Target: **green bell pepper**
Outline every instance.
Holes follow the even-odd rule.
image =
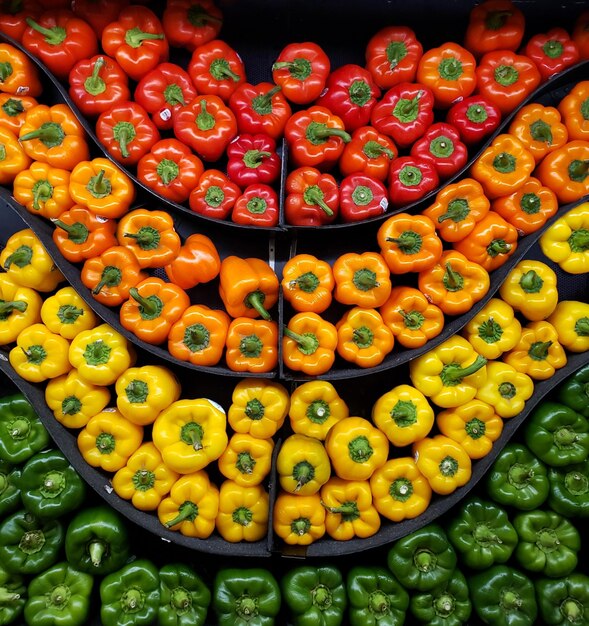
[[[411,599],[411,612],[420,622],[432,626],[460,626],[469,620],[472,610],[472,604],[470,598],[468,584],[464,575],[460,570],[456,569],[448,581],[428,592],[414,595]]]
[[[495,565],[488,569],[469,577],[468,581],[472,603],[477,614],[484,623],[493,626],[531,626],[535,624],[538,610],[533,583],[525,574],[511,567],[502,564]]]
[[[83,572],[100,575],[109,574],[122,567],[130,556],[128,533],[124,520],[115,510],[105,505],[100,505],[83,509],[71,520],[68,526],[65,539],[65,550],[67,560]]]
[[[342,623],[347,603],[347,597],[344,579],[339,568],[331,565],[303,565],[290,569],[282,578],[281,583],[282,597],[289,609],[294,626],[337,626]]]
[[[522,444],[510,442],[506,445],[495,460],[487,475],[487,492],[494,501],[502,505],[508,505],[521,510],[532,510],[543,504],[549,494],[549,482],[545,465]]]
[[[493,503],[485,501],[479,498],[473,497],[461,506],[459,512],[450,522],[447,528],[447,533],[450,541],[459,555],[461,562],[473,569],[485,569],[496,563],[504,563],[509,559],[518,542],[518,536],[504,509]]]
[[[580,534],[573,524],[564,517],[550,510],[538,510],[518,514],[514,517],[513,523],[519,537],[519,541],[515,553],[515,557],[522,567],[534,572],[539,572],[548,577],[559,577],[566,576],[574,570],[577,564],[581,541]]]
[[[204,626],[211,599],[211,592],[197,573],[187,565],[181,563],[165,564],[159,571],[160,587],[160,605],[158,611],[158,622],[160,626]]]
[[[0,626],[6,625],[16,620],[22,612],[25,606],[27,589],[22,576],[10,573],[0,565]]]
[[[442,527],[435,523],[431,523],[396,541],[390,549],[387,556],[388,567],[405,588],[426,591],[433,589],[449,579],[457,563],[457,556]]]
[[[58,561],[60,551],[64,541],[64,530],[62,524],[57,520],[43,521],[25,510],[20,510],[5,519],[0,525],[0,562],[10,573],[25,574],[38,574]]]
[[[25,621],[31,626],[80,626],[86,623],[90,612],[90,602],[93,585],[93,576],[75,570],[68,562],[59,562],[31,580],[28,589],[29,596],[24,609]]]
[[[21,474],[21,470],[19,466],[14,466],[4,461],[0,460],[0,519],[22,507],[19,483]]]
[[[149,624],[154,621],[157,616],[160,603],[160,592],[159,573],[157,567],[150,561],[146,559],[138,559],[103,577],[100,586],[100,596],[101,604],[100,615],[103,626],[137,626]]]
[[[540,611],[544,623],[548,625],[579,626],[589,623],[589,577],[580,573],[574,573],[564,578],[556,579],[540,579],[535,582]]]
[[[558,400],[578,413],[589,419],[589,364],[580,369],[560,385],[558,389]]]
[[[348,571],[346,582],[346,587],[349,604],[348,616],[351,626],[399,626],[403,624],[409,604],[409,594],[389,571],[383,567],[355,566]]]
[[[528,418],[524,431],[524,439],[531,452],[535,454],[540,460],[551,466],[562,466],[581,462],[589,457],[589,420],[565,405],[548,401],[539,405]]]
[[[0,459],[15,464],[23,463],[36,453],[48,446],[50,439],[47,431],[31,404],[21,392],[0,398]]]
[[[22,470],[21,483],[21,497],[25,508],[35,515],[41,518],[56,518],[77,509],[83,503],[86,493],[85,484],[77,472],[71,465],[62,452],[56,449],[40,451],[27,461]]]
[[[556,512],[567,517],[589,517],[589,458],[582,463],[558,468],[550,468],[548,475],[550,486],[550,491],[548,501],[549,506]]]
[[[218,626],[273,626],[281,606],[281,593],[279,584],[271,572],[261,568],[223,568],[218,571],[214,579],[212,602]]]

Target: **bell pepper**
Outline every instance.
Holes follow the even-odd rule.
[[[218,467],[221,474],[234,483],[244,487],[254,486],[260,484],[270,472],[272,455],[275,442],[271,439],[261,439],[246,433],[234,433],[230,438],[226,448],[218,459]]]
[[[318,626],[334,626],[342,623],[346,612],[347,598],[344,575],[338,566],[329,564],[322,564],[317,566],[305,565],[293,567],[283,574],[280,583],[283,601],[288,608],[289,618],[295,626],[301,626],[305,624],[312,623]]]
[[[326,449],[320,440],[301,434],[296,433],[286,437],[279,450],[276,459],[276,469],[281,488],[288,493],[303,495],[311,495],[319,492],[325,483],[330,479],[331,465]]]
[[[273,513],[273,531],[286,545],[309,545],[325,535],[325,510],[321,505],[321,499],[319,494],[304,496],[291,494],[279,491],[274,504]]]
[[[31,325],[41,321],[40,312],[44,302],[38,292],[33,289],[15,284],[6,274],[0,275],[0,345],[4,346],[13,343],[21,332]]]
[[[390,201],[393,207],[402,207],[417,201],[439,186],[439,176],[433,163],[420,157],[407,156],[395,159],[391,164],[388,176],[388,188]]]
[[[389,442],[386,435],[369,420],[362,417],[350,417],[339,420],[328,432],[325,442],[325,447],[329,456],[335,475],[345,480],[368,480],[376,470],[384,465],[387,460],[389,448]]]
[[[286,222],[291,225],[304,226],[318,226],[331,223],[336,220],[339,210],[339,186],[333,175],[323,172],[314,167],[306,166],[295,168],[288,173],[285,185],[286,196],[284,202],[284,210]]]
[[[70,340],[83,330],[88,330],[97,325],[97,318],[95,314],[73,288],[68,286],[63,288],[44,300],[40,313],[42,321],[49,330],[60,335],[66,339]]]
[[[510,0],[486,0],[471,9],[465,35],[465,47],[478,57],[493,50],[518,50],[524,36],[525,16],[521,9]]]
[[[171,46],[187,49],[192,52],[197,46],[214,39],[218,36],[223,24],[223,12],[216,2],[209,0],[171,0],[166,3],[162,18],[164,32]]]
[[[583,366],[574,373],[569,376],[565,381],[558,386],[558,392],[557,397],[559,402],[564,404],[589,419],[589,366]]]
[[[0,608],[0,619],[7,624],[17,620],[22,613],[26,602],[27,586],[22,575],[9,573],[4,567],[0,567],[0,592],[3,598],[3,602]]]
[[[39,71],[26,54],[14,46],[8,43],[0,43],[0,86],[2,92],[12,95],[23,96],[35,98],[41,95],[42,91],[42,86],[39,77]]]
[[[76,429],[84,427],[90,418],[104,410],[110,402],[110,392],[107,387],[94,385],[80,377],[77,370],[73,369],[68,374],[50,380],[45,387],[45,400],[48,406],[52,411],[57,421],[67,428]]]
[[[411,82],[415,80],[418,64],[423,52],[423,47],[412,29],[406,26],[385,26],[374,33],[367,43],[365,50],[366,67],[371,73],[376,84],[382,89],[388,89],[402,82]]]
[[[159,140],[151,147],[150,151],[143,156],[137,164],[137,177],[144,184],[167,199],[180,204],[188,200],[190,193],[196,186],[200,177],[204,171],[204,166],[200,158],[191,153],[190,149],[181,142],[173,138]]]
[[[0,184],[7,185],[11,185],[18,174],[30,167],[32,162],[21,145],[16,134],[10,129],[0,125],[0,162],[2,165],[2,170],[0,173]]]
[[[169,264],[165,266],[165,272],[170,281],[185,289],[190,289],[201,283],[206,283],[217,277],[220,267],[220,258],[216,246],[210,238],[200,233],[193,233],[185,239],[174,260]]]
[[[544,33],[536,33],[529,39],[524,49],[524,54],[534,61],[544,81],[556,74],[577,63],[581,57],[577,45],[571,38],[569,34],[564,28],[557,27],[551,29]]]
[[[117,228],[117,237],[119,245],[128,247],[134,254],[142,269],[164,267],[174,260],[181,246],[181,240],[174,227],[174,221],[171,215],[164,211],[140,208],[129,212],[119,220]]]
[[[79,60],[91,57],[98,53],[98,44],[97,37],[91,26],[85,20],[78,18],[70,9],[46,10],[35,20],[30,17],[26,18],[27,27],[22,35],[22,45],[46,66],[51,73],[61,80],[66,80],[72,68]]]
[[[35,0],[19,0],[15,2],[12,0],[5,0],[1,6],[2,8],[0,20],[0,31],[7,35],[16,41],[21,41],[23,33],[27,26],[26,21],[26,17],[31,17],[37,19],[42,9],[40,4]]]
[[[589,114],[586,102],[589,97],[589,81],[578,81],[571,89],[558,103],[558,109],[568,132],[568,136],[569,140],[589,140]]]
[[[558,264],[562,270],[570,274],[584,274],[589,266],[589,215],[587,211],[588,203],[583,203],[568,211],[548,227],[541,236],[539,242],[543,253],[552,261]]]
[[[224,311],[211,309],[205,305],[193,305],[185,309],[178,321],[173,324],[168,335],[168,350],[172,356],[182,361],[188,361],[194,365],[213,366],[220,362],[224,350],[230,319]]]
[[[515,552],[515,557],[518,563],[527,570],[553,578],[557,578],[571,574],[576,567],[578,562],[577,554],[581,546],[581,538],[579,532],[571,522],[557,513],[546,509],[519,513],[513,518],[513,524],[517,532],[519,539]]]
[[[479,618],[488,623],[492,623],[498,626],[532,626],[535,622],[538,613],[533,581],[529,577],[513,567],[501,564],[469,577],[469,589],[474,608]]]
[[[18,136],[20,128],[24,122],[26,116],[26,112],[31,108],[37,106],[38,102],[35,98],[24,96],[13,95],[0,92],[0,127],[10,130]]]
[[[288,43],[282,48],[271,67],[272,73],[272,79],[275,84],[281,87],[282,92],[289,102],[298,105],[308,105],[315,101],[323,91],[331,69],[330,58],[319,44],[312,41]]]
[[[95,32],[98,38],[100,38],[105,27],[117,19],[120,8],[129,4],[129,0],[122,0],[117,9],[107,0],[76,0],[72,3],[72,9],[76,15],[90,24]]]
[[[247,622],[257,623],[264,626],[271,626],[279,612],[281,604],[281,595],[279,583],[271,572],[263,568],[232,568],[226,567],[218,570],[214,579],[212,593],[212,608],[220,626],[227,626],[232,623]]]
[[[100,581],[100,619],[105,626],[113,626],[123,624],[146,624],[154,620],[158,613],[160,602],[160,585],[158,568],[150,561],[146,559],[138,559],[124,565],[117,571],[107,575]]]
[[[583,140],[572,140],[547,155],[536,169],[535,174],[542,184],[552,189],[561,204],[576,202],[589,193],[589,141]]]
[[[226,104],[237,87],[246,81],[246,73],[245,64],[235,49],[222,39],[215,39],[200,45],[193,50],[188,66],[188,73],[196,90],[199,95],[212,95],[219,96]]]
[[[458,130],[446,122],[439,122],[431,125],[422,137],[415,142],[411,148],[411,156],[429,161],[434,167],[440,180],[444,180],[456,174],[466,164],[468,156],[466,145],[461,141]]]
[[[501,112],[498,106],[485,96],[475,94],[453,104],[447,111],[445,121],[453,126],[458,130],[461,141],[470,147],[479,144],[493,132],[497,129],[501,120]]]
[[[404,81],[389,88],[373,108],[371,115],[371,125],[378,131],[388,136],[401,148],[407,148],[423,135],[433,122],[434,118],[433,108],[434,104],[434,96],[431,89],[421,84]]]
[[[387,180],[390,164],[398,155],[398,151],[392,140],[386,135],[380,133],[369,124],[353,130],[350,141],[345,146],[338,163],[339,170],[344,177],[354,174],[363,174],[383,182]]]
[[[360,127],[369,125],[371,111],[381,95],[380,89],[376,84],[369,70],[359,65],[351,63],[342,65],[330,72],[327,78],[325,88],[314,104],[327,108],[343,121],[345,130],[351,133]]]
[[[105,55],[97,54],[97,55],[77,61],[70,71],[68,77],[69,88],[68,93],[73,102],[84,116],[95,118],[115,105],[131,100],[131,93],[129,87],[127,74],[115,60]]]
[[[263,320],[253,320],[248,317],[238,317],[231,321],[227,330],[225,359],[228,368],[233,371],[241,372],[264,373],[271,372],[276,368],[278,361],[278,326],[276,322]]]
[[[567,350],[571,352],[584,352],[589,349],[589,304],[580,301],[570,300],[561,300],[557,305],[554,311],[546,320],[554,326],[557,332],[560,344]]]
[[[189,196],[189,203],[191,210],[201,215],[211,218],[225,220],[229,218],[232,210],[237,200],[241,194],[241,190],[239,186],[231,181],[225,173],[220,170],[213,168],[206,168],[200,176],[197,184],[192,190]]]
[[[412,451],[417,468],[428,481],[433,492],[443,495],[448,495],[464,485],[470,480],[472,472],[472,464],[471,459],[463,446],[459,443],[443,435],[439,434],[431,437],[425,437],[415,442],[412,447]]]
[[[566,517],[586,518],[589,514],[589,481],[588,477],[589,459],[581,463],[560,467],[550,467],[548,474],[550,491],[547,502],[550,508],[557,513]]]
[[[0,400],[0,460],[13,464],[21,464],[46,447],[50,441],[48,432],[35,411],[32,405],[22,393],[18,392],[10,395],[4,395]]]
[[[285,264],[282,270],[281,285],[283,296],[295,311],[312,311],[318,313],[322,313],[330,306],[335,282],[331,265],[326,261],[319,259],[313,255],[300,253],[293,256]]]
[[[4,520],[10,514],[21,508],[21,493],[19,483],[21,475],[21,468],[5,461],[0,458],[0,496],[2,496],[0,507],[0,514]],[[0,588],[6,580],[1,580],[6,572],[0,566]]]
[[[181,399],[174,402],[166,409],[160,412],[153,424],[152,437],[154,443],[160,452],[167,467],[180,474],[188,474],[197,472],[219,457],[227,445],[228,439],[226,428],[227,421],[225,413],[220,406],[205,398]]]
[[[559,342],[558,334],[553,325],[546,321],[535,321],[528,324],[522,328],[520,340],[514,348],[503,356],[503,361],[512,366],[519,372],[526,374],[535,380],[545,380],[553,376],[556,370],[565,366],[567,362],[567,356],[562,346]]]
[[[172,486],[178,480],[179,475],[164,464],[160,453],[152,442],[145,442],[130,456],[125,465],[116,472],[112,478],[112,486],[117,495],[126,500],[130,500],[135,508],[142,511],[156,511],[163,497],[167,496]]]
[[[587,576],[579,572],[575,572],[566,577],[558,579],[549,579],[543,578],[535,581],[536,592],[541,616],[545,623],[560,624],[573,623],[583,619],[589,609],[589,599],[587,595],[587,587],[589,580]]]
[[[70,171],[54,167],[44,162],[34,161],[29,168],[19,172],[13,180],[13,197],[30,213],[40,215],[49,219],[59,218],[62,213],[72,208],[75,204],[69,192]]]
[[[216,528],[222,538],[231,543],[244,542],[253,542],[262,540],[267,535],[269,516],[269,495],[262,485],[248,486],[241,486],[230,480],[226,480],[220,486],[219,510],[216,520]]]
[[[243,189],[251,184],[262,183],[270,185],[276,181],[280,173],[281,161],[276,149],[276,142],[271,136],[260,133],[255,134],[241,133],[227,146],[227,174],[230,180],[238,185]]]
[[[141,77],[134,90],[134,100],[149,113],[154,124],[160,130],[168,130],[173,128],[173,118],[178,110],[196,97],[197,91],[188,72],[178,65],[173,63],[161,63]]]
[[[403,581],[403,588],[419,591],[429,591],[450,579],[457,563],[457,556],[444,530],[436,523],[430,523],[396,541],[388,551],[387,556],[387,565],[397,580]]]
[[[234,223],[259,227],[273,227],[278,225],[279,219],[279,199],[275,190],[269,185],[262,183],[255,183],[245,187],[242,194],[236,200],[231,213],[231,219]]]
[[[541,75],[535,63],[528,56],[504,49],[498,49],[483,55],[475,71],[478,91],[481,95],[487,98],[501,110],[502,116],[507,116],[521,104],[541,83]]]
[[[97,157],[89,161],[84,161],[77,164],[72,171],[70,179],[70,194],[75,201],[95,214],[107,218],[119,218],[127,212],[135,197],[135,189],[130,178],[108,159]]]
[[[165,527],[173,531],[178,531],[185,536],[206,539],[211,535],[215,528],[215,521],[219,508],[219,491],[215,484],[210,482],[205,470],[198,470],[180,477],[173,485],[169,496],[163,499],[158,508],[158,518]]]
[[[589,11],[582,11],[577,17],[574,23],[572,35],[572,38],[576,43],[579,50],[581,59],[585,60],[585,59],[589,58],[589,39],[587,36],[587,29],[586,27],[589,21]]]
[[[158,612],[158,623],[164,626],[177,626],[186,621],[195,626],[204,626],[211,599],[211,592],[208,586],[194,569],[186,564],[178,562],[164,564],[159,570],[160,590],[160,604]]]
[[[374,308],[353,307],[344,313],[336,325],[338,340],[336,349],[338,354],[345,360],[363,368],[373,367],[380,364],[392,350],[394,345],[394,335],[385,323],[380,313]]]
[[[287,389],[279,382],[253,378],[247,378],[238,382],[234,387],[231,398],[231,404],[228,410],[228,422],[235,433],[246,433],[261,439],[270,439],[282,426],[289,411],[289,395]]]
[[[367,308],[381,306],[389,297],[391,288],[390,271],[385,260],[380,254],[372,252],[356,253],[350,252],[339,255],[335,260],[332,266],[333,275],[335,280],[335,299],[339,302],[346,305],[354,305]]]
[[[217,95],[200,95],[179,109],[173,119],[173,129],[175,137],[191,148],[199,157],[208,162],[218,161],[225,153],[227,146],[237,135],[237,122],[234,113]]]
[[[527,420],[524,431],[524,439],[530,450],[543,462],[550,466],[559,467],[584,462],[589,454],[589,421],[582,415],[577,413],[569,407],[553,401],[546,401],[537,406]]]
[[[412,597],[410,606],[412,614],[422,623],[426,623],[434,625],[448,623],[467,623],[472,611],[472,603],[470,599],[468,584],[464,575],[460,570],[456,569],[449,580],[428,592],[416,594]]]

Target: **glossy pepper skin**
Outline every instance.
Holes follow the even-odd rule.
[[[532,396],[534,389],[533,380],[527,375],[516,370],[505,362],[493,361],[487,364],[487,379],[477,392],[477,397],[493,406],[496,413],[502,418],[510,418],[519,414],[523,409],[527,400]]]
[[[303,253],[294,255],[285,264],[282,270],[281,285],[283,296],[296,311],[310,311],[321,313],[327,309],[332,301],[332,294],[335,284],[331,265],[326,261],[319,259],[313,255]]]
[[[584,366],[566,379],[558,388],[558,401],[589,419],[589,408],[588,404],[589,394],[589,366]]]
[[[345,360],[364,368],[373,367],[380,364],[392,350],[394,345],[394,336],[389,328],[384,322],[380,313],[374,308],[353,307],[346,312],[336,324],[338,336],[337,352]]]
[[[434,492],[443,495],[451,493],[468,482],[471,476],[471,460],[463,446],[450,438],[443,435],[435,435],[431,437],[425,437],[413,443],[412,450],[418,470],[425,476]]]
[[[564,204],[578,201],[589,192],[589,140],[572,140],[560,148],[548,154],[542,161],[534,173],[542,184],[552,189],[558,198],[560,203]]]
[[[171,46],[187,49],[191,52],[198,46],[216,38],[221,30],[223,23],[223,12],[219,6],[211,0],[200,0],[196,2],[192,0],[172,0],[166,3],[162,18],[164,32]]]
[[[388,190],[391,203],[394,207],[404,207],[419,200],[438,187],[439,177],[435,165],[431,162],[419,156],[409,156],[396,158],[391,164],[388,175]]]
[[[176,256],[165,268],[166,274],[171,282],[185,289],[189,289],[201,283],[206,283],[217,277],[220,267],[220,259],[218,251],[213,241],[205,235],[200,233],[193,233],[185,239]]]
[[[426,160],[433,164],[440,180],[444,180],[454,175],[466,164],[468,155],[466,146],[460,139],[458,130],[446,122],[439,122],[431,125],[422,137],[415,142],[411,149],[411,155]]]
[[[11,281],[5,274],[0,277],[0,346],[10,344],[16,340],[21,331],[31,325],[41,321],[40,311],[44,302],[38,292],[28,287],[23,287]]]
[[[0,567],[0,589],[8,599],[0,610],[0,618],[6,623],[10,623],[16,620],[22,614],[26,601],[27,586],[24,582],[24,577],[19,574],[13,574],[8,572],[4,567]]]
[[[22,464],[49,444],[49,434],[31,404],[22,393],[19,392],[3,396],[0,401],[0,459],[5,462],[13,464]]]
[[[550,29],[550,30],[544,33],[538,33],[531,37],[525,48],[525,54],[535,62],[544,81],[567,68],[577,63],[580,57],[579,50],[575,42],[571,39],[569,34],[565,29],[559,27]]]
[[[391,161],[398,156],[398,150],[392,140],[387,135],[380,133],[373,127],[368,124],[360,127],[352,132],[350,141],[345,145],[338,164],[341,174],[345,177],[355,174],[362,174],[375,178],[382,182],[386,182]]]
[[[231,320],[227,331],[225,356],[227,367],[233,371],[260,373],[271,372],[278,364],[278,326],[276,322],[263,320],[253,320],[248,317],[239,317]]]
[[[260,133],[255,134],[241,133],[227,146],[227,174],[230,180],[238,185],[243,189],[252,184],[262,183],[270,185],[275,182],[280,173],[281,161],[276,149],[276,142],[271,136]]]
[[[516,51],[520,46],[524,35],[525,21],[525,14],[510,0],[488,0],[472,8],[469,14],[469,19],[465,35],[465,47],[478,57],[488,52],[496,50],[509,50]]]
[[[218,467],[222,475],[236,484],[245,487],[258,485],[263,481],[270,471],[272,454],[275,442],[271,439],[261,439],[246,433],[234,433],[230,438],[226,448],[218,460]]]
[[[6,185],[12,183],[18,174],[30,166],[32,162],[25,152],[23,146],[19,143],[17,135],[9,128],[0,125],[0,145],[3,152],[0,160],[2,163],[2,172],[0,175],[0,183]]]
[[[548,320],[556,329],[560,342],[563,347],[571,352],[585,352],[589,347],[589,329],[586,327],[589,322],[589,307],[587,303],[571,300],[561,300]]]
[[[467,581],[464,575],[460,570],[456,569],[449,580],[428,592],[420,593],[413,596],[410,603],[411,613],[423,623],[427,623],[433,626],[445,626],[449,624],[462,624],[469,619],[472,612],[472,603],[470,599]]]
[[[13,180],[13,196],[30,213],[42,216],[48,219],[56,219],[65,211],[72,208],[74,204],[68,189],[70,177],[69,171],[59,168],[55,168],[43,162],[34,161],[29,168],[19,172]]]
[[[389,298],[391,287],[390,272],[384,258],[377,253],[371,252],[358,253],[348,252],[337,257],[332,266],[335,283],[334,297],[339,302],[346,305],[354,305],[366,308],[381,306]]]
[[[30,16],[37,19],[41,11],[41,5],[35,0],[23,0],[15,4],[8,0],[2,4],[2,16],[0,19],[0,31],[6,34],[17,41],[21,41],[23,33],[27,26],[25,19]]]
[[[158,611],[158,622],[163,626],[183,626],[190,624],[197,626],[204,626],[211,599],[211,591],[196,571],[187,564],[175,562],[163,565],[159,570],[160,590],[160,603]]]
[[[483,95],[475,94],[453,104],[448,110],[446,116],[446,122],[452,125],[458,130],[461,140],[469,147],[480,143],[497,128],[501,120],[501,112],[497,105]]]
[[[273,529],[276,535],[288,545],[309,545],[324,536],[326,530],[325,525],[326,512],[321,503],[321,498],[319,494],[305,496],[295,495],[280,491],[276,497],[273,514]]]
[[[14,512],[22,506],[21,501],[19,482],[21,471],[20,467],[14,465],[3,460],[0,460],[0,496],[2,496],[2,501],[0,505],[0,514],[4,518],[9,514]],[[3,570],[0,567],[0,572]],[[0,579],[3,577],[0,574]],[[3,582],[0,582],[1,587]]]
[[[118,7],[114,6],[106,0],[73,0],[71,4],[73,10],[76,15],[90,24],[100,39],[103,30],[107,25],[116,20],[120,8],[128,5],[130,0],[122,0]],[[53,4],[45,2],[44,5],[47,6]]]
[[[338,216],[340,195],[338,183],[333,175],[310,166],[296,168],[289,173],[286,180],[286,196],[284,206],[286,222],[291,225],[300,226],[318,226],[334,222]]]
[[[289,493],[304,495],[310,495],[318,492],[330,478],[331,466],[327,452],[323,444],[320,440],[300,434],[295,433],[286,437],[278,453],[276,460],[276,466],[280,484],[283,490]]]
[[[215,522],[216,528],[220,535],[227,541],[231,543],[246,542],[254,542],[262,540],[267,535],[269,516],[269,494],[261,484],[245,487],[237,484],[230,480],[226,480],[220,485],[219,510]]]
[[[589,215],[587,211],[588,203],[583,203],[568,211],[549,226],[547,230],[540,236],[540,246],[544,254],[551,260],[559,265],[561,269],[570,274],[581,274],[587,271],[589,264],[589,247],[587,233],[588,233]]]
[[[278,225],[279,219],[279,198],[274,188],[269,185],[262,183],[255,183],[245,187],[242,194],[238,198],[235,203],[231,213],[231,219],[234,223],[259,227],[274,227]]]
[[[29,59],[25,54],[10,44],[1,42],[0,46],[1,80],[2,92],[12,95],[34,98],[40,96],[42,89],[37,68]]]
[[[296,314],[288,321],[288,325],[283,330],[282,346],[283,352],[283,361],[286,366],[293,370],[302,372],[309,375],[319,375],[329,370],[335,361],[335,352],[337,345],[337,330],[335,325],[313,312],[301,312]]]
[[[541,578],[535,582],[536,591],[540,614],[545,622],[551,624],[560,624],[573,623],[579,619],[583,620],[589,608],[589,599],[587,595],[587,587],[589,580],[587,576],[581,573],[573,573],[566,577],[557,579]]]
[[[589,95],[589,81],[579,81],[558,104],[558,109],[562,117],[562,120],[566,127],[568,134],[570,140],[589,140],[589,120],[587,117],[585,101]]]
[[[550,491],[548,499],[548,504],[552,510],[566,517],[585,518],[589,516],[589,483],[587,472],[589,468],[589,460],[580,463],[562,467],[550,468],[548,474],[550,485]]]
[[[230,218],[231,213],[237,200],[241,194],[241,190],[239,186],[231,181],[225,173],[215,168],[206,168],[199,177],[197,185],[191,191],[189,197],[189,204],[192,211],[209,218],[226,220]]]

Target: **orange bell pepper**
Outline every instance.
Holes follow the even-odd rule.
[[[510,0],[486,0],[471,9],[465,35],[465,47],[478,57],[488,52],[496,50],[510,50],[515,51],[519,48],[524,36],[525,20],[525,14]]]
[[[321,313],[329,307],[332,301],[335,281],[331,265],[327,261],[321,260],[313,255],[300,253],[290,258],[283,266],[281,284],[284,299],[291,305],[293,309],[299,312],[311,311],[317,313]]]
[[[231,321],[227,332],[226,343],[226,362],[229,369],[238,372],[266,373],[274,370],[278,362],[278,327],[276,322],[272,321],[251,319],[247,317],[237,317]]]
[[[589,80],[581,81],[574,85],[567,95],[559,101],[558,108],[568,132],[568,136],[569,140],[582,140],[589,141]],[[588,59],[589,57],[589,34],[587,35],[588,47]]]
[[[210,238],[200,233],[195,233],[188,236],[180,248],[175,258],[165,266],[165,271],[170,281],[185,289],[190,289],[201,283],[208,283],[219,275],[221,261],[216,246]]]
[[[40,96],[42,92],[42,86],[39,77],[39,72],[36,65],[31,61],[27,55],[14,46],[8,43],[0,43],[0,84],[3,92],[13,95],[21,96],[36,97]]]
[[[573,140],[546,156],[537,168],[535,174],[542,184],[550,188],[556,195],[560,203],[565,204],[577,201],[589,193],[589,141],[579,140]]]
[[[335,299],[342,304],[369,308],[381,306],[389,298],[391,287],[390,270],[385,260],[380,254],[373,252],[358,253],[350,252],[342,254],[336,258],[332,268],[335,281]]]
[[[18,96],[7,93],[0,93],[0,127],[8,129],[12,131],[18,136],[21,127],[25,120],[26,114],[29,109],[38,105],[38,101],[34,98],[25,96]]]
[[[5,185],[12,184],[17,174],[28,168],[31,164],[31,160],[25,152],[17,137],[12,130],[0,125],[0,184]]]

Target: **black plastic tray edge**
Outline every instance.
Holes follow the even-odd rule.
[[[227,377],[242,377],[273,378],[277,376],[278,368],[272,372],[264,373],[238,372],[221,365],[213,366],[198,366],[174,358],[165,347],[149,344],[141,340],[131,332],[122,327],[119,320],[118,307],[113,309],[101,304],[94,299],[87,288],[81,282],[79,269],[62,256],[54,243],[51,235],[52,226],[38,216],[32,215],[14,199],[6,188],[0,186],[0,202],[4,202],[11,210],[15,212],[28,227],[32,229],[43,244],[52,258],[56,266],[63,274],[68,282],[100,318],[128,339],[132,344],[149,353],[180,368]]]
[[[425,512],[416,518],[396,523],[384,519],[380,529],[373,537],[343,541],[337,541],[326,536],[306,547],[298,546],[292,547],[278,541],[271,547],[273,552],[286,557],[330,557],[357,553],[386,545],[417,530],[440,517],[463,499],[484,476],[501,451],[537,404],[560,383],[582,367],[589,364],[589,352],[567,354],[568,363],[547,380],[535,382],[533,395],[526,403],[522,412],[513,418],[505,419],[502,434],[495,442],[489,454],[473,463],[472,475],[468,483],[447,496],[440,497],[435,495]]]

